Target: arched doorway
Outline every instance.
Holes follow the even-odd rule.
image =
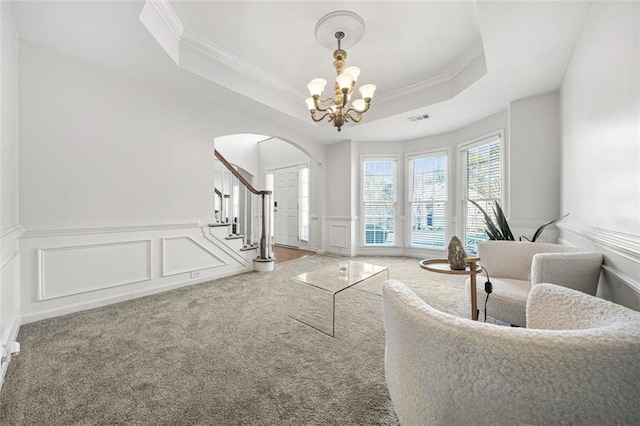
[[[313,191],[311,181],[314,167],[320,166],[320,162],[304,148],[284,138],[253,134],[236,134],[215,138],[215,146],[238,170],[242,170],[252,178],[252,183],[256,188],[273,191],[271,210],[273,214],[270,232],[274,237],[272,242],[279,245],[306,249],[310,249],[310,220]]]

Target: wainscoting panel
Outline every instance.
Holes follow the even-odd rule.
[[[240,251],[227,243],[237,243],[237,240],[227,240],[208,235],[210,228],[199,223],[178,222],[173,223],[142,225],[137,224],[100,227],[29,230],[20,238],[19,263],[20,321],[25,324],[56,316],[115,303],[252,270],[255,251]]]
[[[151,279],[151,240],[143,240],[118,242],[42,249],[38,249],[38,301],[46,300],[144,281]]]
[[[344,248],[348,248],[348,231],[346,225],[330,225],[330,232],[329,245],[332,247]]]
[[[354,227],[357,217],[342,216],[326,216],[322,218],[322,225],[323,233],[322,244],[323,250],[320,252],[330,253],[342,256],[354,256],[356,252],[354,235],[355,229]]]
[[[162,239],[162,251],[163,249],[162,262],[163,268],[162,272],[163,276],[169,276],[192,271],[219,267],[228,265],[223,260],[212,251],[189,236],[185,236],[171,237]]]

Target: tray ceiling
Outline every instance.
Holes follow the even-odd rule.
[[[558,89],[590,6],[590,1],[512,2],[496,1],[360,1],[338,2],[302,1],[112,1],[14,1],[12,5],[20,38],[151,84],[241,111],[250,111],[256,119],[277,121],[314,141],[330,143],[346,139],[373,141],[408,140],[454,130],[493,114],[506,110],[510,101]],[[358,44],[348,49],[347,65],[357,65],[363,70],[358,83],[373,83],[378,87],[370,110],[359,124],[349,124],[339,135],[329,124],[311,122],[304,100],[308,95],[306,84],[315,76],[333,80],[332,51],[318,44],[314,35],[315,24],[323,15],[336,10],[350,10],[360,15],[366,23],[366,32]],[[406,118],[430,114],[430,119],[411,121]]]

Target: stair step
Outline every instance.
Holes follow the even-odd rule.
[[[225,239],[230,240],[242,239],[246,237],[243,235],[230,235],[226,237],[225,238]]]
[[[214,223],[207,225],[212,228],[215,227],[227,227],[231,224],[229,223]]]
[[[256,250],[260,247],[256,244],[255,245],[245,246],[240,249],[240,251],[245,251]]]

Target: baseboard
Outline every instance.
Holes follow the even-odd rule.
[[[199,284],[251,271],[253,267],[230,272],[213,277],[191,279],[165,284],[142,290],[126,294],[83,302],[49,310],[23,314],[21,320],[21,324],[27,324],[55,317],[92,309],[151,295],[161,293],[175,289],[192,285]]]
[[[317,250],[316,254],[322,254],[339,256],[343,257],[364,256],[407,257],[419,259],[430,258],[446,258],[447,254],[446,250],[436,250],[415,248],[397,247],[382,247],[358,247],[356,251],[353,255],[347,253],[329,249],[330,250]]]
[[[6,361],[1,363],[0,364],[0,391],[3,385],[5,376],[9,365],[11,361],[11,343],[16,341],[19,331],[21,324],[21,320],[20,316],[16,316],[16,318],[14,319],[9,338],[7,342],[2,342],[2,344],[6,346],[0,355],[2,357],[6,357]]]

